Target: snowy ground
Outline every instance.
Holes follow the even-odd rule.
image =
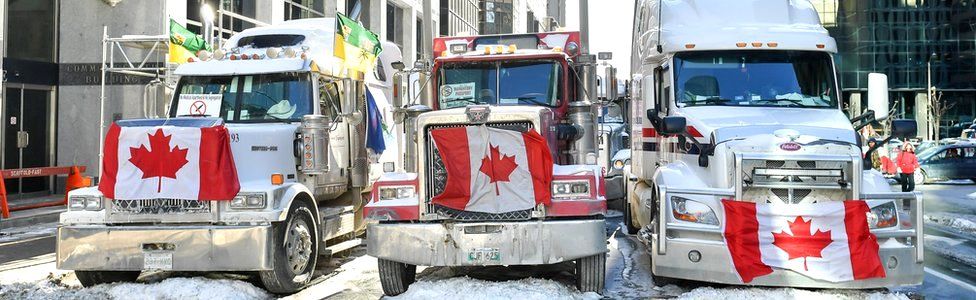
[[[637,299],[660,298],[697,299],[908,299],[905,294],[894,292],[833,291],[774,288],[748,288],[671,285],[657,288],[652,282],[645,246],[632,237],[620,234],[621,218],[617,214],[608,221],[609,247],[606,291],[603,296],[593,293],[581,293],[573,286],[572,265],[566,263],[540,267],[526,267],[446,268],[442,267],[418,268],[418,281],[404,294],[386,299],[581,299]],[[144,274],[137,283],[103,285],[91,288],[82,288],[73,273],[54,269],[53,255],[48,254],[27,260],[0,264],[0,299],[269,299],[274,297],[255,285],[255,278],[236,274],[158,273]],[[365,255],[365,250],[361,247],[342,257],[320,266],[320,276],[306,289],[284,299],[377,299],[382,297],[376,266],[376,259]],[[933,243],[953,243],[936,238]]]
[[[57,223],[44,223],[25,227],[7,228],[3,227],[0,231],[0,243],[36,237],[53,235],[56,231]],[[0,225],[4,225],[1,222]]]

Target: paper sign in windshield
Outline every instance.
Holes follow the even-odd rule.
[[[222,94],[180,94],[177,110],[177,116],[196,116],[219,117],[220,106],[222,101]]]
[[[446,101],[462,99],[475,99],[475,83],[470,83],[450,84],[442,85],[439,90],[441,100]]]

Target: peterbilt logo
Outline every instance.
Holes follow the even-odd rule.
[[[788,143],[783,143],[779,145],[780,149],[787,151],[796,151],[801,149],[801,145],[797,143],[791,142],[786,142]]]
[[[468,105],[466,108],[466,115],[469,123],[477,124],[481,124],[486,123],[489,117],[490,113],[490,107],[487,105]]]

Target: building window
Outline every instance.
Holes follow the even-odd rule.
[[[187,28],[194,32],[201,32],[202,17],[200,15],[200,7],[204,4],[209,4],[215,11],[217,17],[222,16],[222,18],[216,21],[215,27],[221,30],[223,38],[228,38],[234,33],[258,26],[255,19],[256,15],[256,6],[255,1],[235,0],[187,0]]]
[[[10,58],[46,62],[55,62],[57,33],[56,18],[56,0],[9,0],[6,15],[9,26],[6,39],[7,51],[6,56]]]
[[[386,32],[387,40],[393,42],[401,49],[403,49],[404,35],[402,28],[404,10],[398,6],[390,4],[387,4],[387,15]]]
[[[373,30],[375,29],[371,27],[370,20],[370,0],[346,0],[346,10],[345,14],[349,17],[358,20],[365,28]],[[357,12],[358,9],[358,18],[354,18],[354,12]]]
[[[289,20],[321,17],[325,17],[325,0],[284,0],[284,12],[285,14],[284,19]]]
[[[492,1],[482,1],[481,6],[482,12],[478,18],[479,22],[479,32],[482,34],[505,34],[514,32],[514,22],[513,13],[514,11],[513,0],[496,0]]]

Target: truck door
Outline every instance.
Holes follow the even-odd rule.
[[[348,122],[340,116],[341,110],[341,97],[343,97],[343,82],[338,80],[328,80],[324,78],[320,78],[319,83],[319,101],[321,114],[332,120],[332,126],[329,135],[329,171],[323,176],[318,176],[324,179],[324,184],[337,187],[340,185],[345,188],[347,181],[347,174],[349,166]]]

